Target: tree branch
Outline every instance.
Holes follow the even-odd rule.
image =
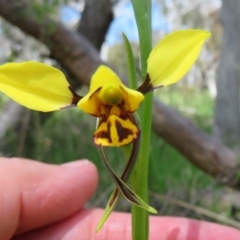
[[[111,22],[112,22],[113,18],[112,5],[111,0],[87,0],[85,4],[85,7],[77,31],[86,37],[93,45],[98,51],[100,50]],[[93,19],[94,16],[94,21]]]
[[[240,74],[239,70],[240,60],[240,47],[239,43],[240,31],[240,0],[234,0],[228,1],[226,0],[222,0],[222,7],[220,17],[224,31],[223,31],[221,55],[217,72],[217,78],[216,83],[217,89],[217,93],[215,106],[214,131],[215,136],[222,140],[226,144],[240,153],[239,140],[240,142],[240,113],[239,100],[240,96],[239,92],[240,82]]]
[[[88,84],[92,74],[101,62],[98,52],[87,40],[84,36],[76,32],[69,30],[53,20],[47,18],[37,19],[34,9],[26,0],[14,1],[0,0],[0,15],[8,21],[19,28],[26,33],[35,38],[43,43],[49,48],[51,57],[55,59],[73,74],[74,77],[83,83]]]
[[[238,173],[240,169],[238,164],[236,155],[229,149],[212,137],[206,134],[176,111],[156,100],[154,101],[153,124],[153,128],[159,136],[163,138],[172,145],[195,165],[212,176],[220,182],[240,190],[240,182],[238,177]],[[32,36],[47,45],[53,57],[69,71],[81,83],[89,84],[91,76],[101,62],[97,51],[82,35],[67,29],[58,23],[44,17],[41,22],[37,21],[32,7],[24,0],[12,1],[4,0],[0,0],[0,15],[26,33]]]
[[[215,178],[219,182],[235,188],[240,189],[240,183],[237,176],[239,172],[239,165],[238,165],[235,153],[228,148],[215,138],[212,136],[207,134],[197,127],[192,122],[181,115],[175,110],[167,106],[161,102],[156,100],[154,101],[153,124],[153,129],[156,133],[173,146],[196,166]]]

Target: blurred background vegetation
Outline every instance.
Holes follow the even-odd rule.
[[[53,113],[43,114],[16,107],[8,98],[0,94],[0,125],[0,155],[5,156],[20,156],[48,163],[59,164],[77,159],[88,158],[97,165],[100,176],[99,188],[87,206],[93,207],[104,207],[114,186],[102,164],[96,148],[92,143],[92,137],[95,127],[95,119],[74,108]],[[211,39],[207,42],[199,59],[188,75],[176,85],[155,91],[156,97],[177,110],[183,115],[194,122],[202,131],[219,138],[216,121],[215,99],[217,94],[216,79],[216,71],[219,61],[222,39],[222,27],[219,20],[219,14],[223,3],[219,0],[170,0],[155,0],[152,8],[157,12],[153,14],[153,33],[154,45],[167,33],[180,28],[200,28],[209,30],[212,34]],[[240,227],[240,211],[239,192],[227,186],[221,185],[213,178],[195,166],[172,146],[153,132],[152,136],[149,173],[150,202],[158,209],[160,215],[186,216],[198,219],[213,221]],[[123,0],[105,1],[114,17],[110,19],[106,39],[99,47],[101,57],[120,73],[127,73],[125,49],[121,37],[121,31],[125,32],[131,41],[137,64],[139,59],[138,42],[134,34],[133,13],[129,1]],[[38,60],[61,68],[59,62],[51,56],[48,47],[33,38],[8,22],[0,10],[0,54],[0,63],[15,61]],[[85,1],[61,0],[46,1],[42,0],[24,1],[25,2],[32,2],[34,14],[40,22],[43,17],[48,17],[63,24],[68,29],[75,30],[82,28],[81,21],[86,6]],[[110,149],[109,154],[114,168],[120,173],[126,161],[122,157],[121,149]],[[239,142],[238,137],[228,144],[224,138],[220,139],[237,155]],[[124,200],[118,204],[117,210],[130,211],[130,204]],[[87,87],[83,85],[77,90],[81,93],[87,93]],[[96,21],[92,15],[92,23],[96,25]],[[67,78],[75,78],[66,72]],[[238,119],[233,110],[234,119]],[[121,18],[126,20],[121,23]],[[233,132],[238,132],[234,127]],[[88,2],[94,4],[93,0]]]

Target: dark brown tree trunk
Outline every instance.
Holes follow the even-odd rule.
[[[85,4],[85,6],[81,19],[79,26],[77,30],[89,40],[94,46],[99,51],[105,39],[106,34],[111,23],[113,19],[112,5],[111,0],[87,0]]]
[[[219,66],[217,72],[217,94],[215,110],[215,120],[214,133],[216,137],[220,139],[226,144],[230,147],[236,150],[240,150],[240,110],[239,106],[240,102],[239,96],[240,84],[240,13],[240,0],[222,0],[222,8],[220,17],[223,27],[223,36],[222,49],[220,61]]]

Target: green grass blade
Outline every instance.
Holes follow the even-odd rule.
[[[133,89],[137,89],[138,85],[137,84],[137,79],[136,68],[135,64],[134,57],[130,42],[129,41],[127,37],[123,32],[122,34],[124,41],[127,54],[128,66],[128,75],[130,83],[130,87]]]

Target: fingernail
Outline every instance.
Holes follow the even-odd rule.
[[[86,159],[82,160],[78,160],[65,163],[60,166],[67,167],[77,167],[82,166],[89,165],[90,161]]]

